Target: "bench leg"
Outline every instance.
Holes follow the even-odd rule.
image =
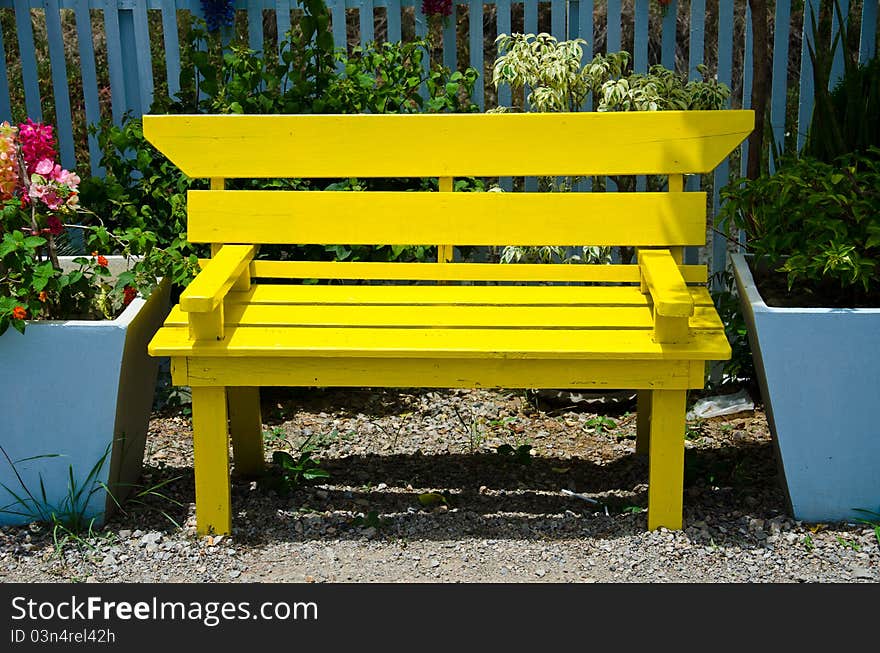
[[[214,534],[227,534],[231,532],[231,513],[226,390],[222,387],[192,387],[192,399],[197,532],[201,535]]]
[[[651,408],[652,390],[639,390],[637,394],[637,427],[636,454],[649,454],[651,415]]]
[[[231,438],[236,473],[245,477],[258,475],[264,470],[264,456],[262,426],[260,408],[259,387],[228,387],[227,392]]]
[[[662,526],[674,530],[681,529],[682,525],[686,391],[682,390],[652,390],[649,456],[648,529],[654,530]]]

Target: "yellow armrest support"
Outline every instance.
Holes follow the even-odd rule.
[[[249,264],[256,252],[256,245],[224,245],[218,253],[187,287],[181,294],[180,306],[183,311],[197,313],[208,313],[214,310],[222,301],[231,288],[243,273],[249,269]]]
[[[642,276],[653,300],[655,315],[666,317],[688,317],[694,315],[694,303],[682,275],[669,250],[659,249],[657,250],[640,250],[638,254],[638,260]]]

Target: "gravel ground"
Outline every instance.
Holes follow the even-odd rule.
[[[647,460],[635,454],[635,415],[624,405],[554,403],[521,392],[393,390],[264,390],[263,394],[267,460],[275,451],[312,452],[330,476],[285,491],[277,464],[264,481],[233,480],[234,533],[230,536],[198,538],[194,526],[191,426],[185,407],[152,416],[143,477],[144,488],[164,484],[158,492],[129,503],[94,536],[56,546],[47,527],[34,526],[0,529],[0,581],[173,582],[335,582],[880,582],[880,548],[872,527],[862,524],[804,524],[787,517],[766,420],[761,410],[689,423],[686,445],[685,530],[646,532]]]

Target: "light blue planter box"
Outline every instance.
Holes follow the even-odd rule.
[[[159,360],[147,356],[147,343],[168,313],[169,286],[166,282],[147,299],[137,298],[113,321],[47,321],[29,322],[23,335],[10,328],[0,339],[0,444],[15,465],[15,470],[0,452],[0,482],[20,497],[25,497],[22,482],[36,499],[41,499],[41,479],[48,499],[46,508],[64,508],[68,495],[71,469],[77,486],[81,488],[88,474],[106,452],[110,452],[96,479],[110,487],[117,499],[123,497],[137,481],[141,471],[147,430]],[[6,489],[0,486],[0,524],[23,524],[34,519],[13,512],[27,512]],[[93,493],[85,508],[86,518],[96,518],[96,525],[101,524],[114,503],[104,490]],[[27,461],[23,459],[58,454]]]
[[[880,369],[880,309],[784,308],[766,306],[757,290],[745,256],[738,254],[731,257],[759,382],[794,516],[808,522],[852,521],[866,515],[853,509],[880,511]]]

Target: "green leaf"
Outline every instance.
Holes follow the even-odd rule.
[[[442,494],[431,492],[418,494],[418,499],[420,504],[427,507],[441,505],[448,505],[446,497]]]

